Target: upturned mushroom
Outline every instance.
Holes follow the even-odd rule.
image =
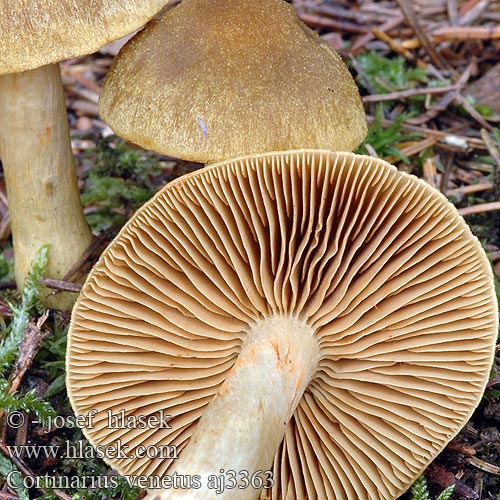
[[[357,147],[364,138],[367,130],[366,117],[357,87],[341,58],[322,39],[299,20],[292,6],[280,0],[184,0],[147,26],[124,46],[115,59],[104,83],[99,102],[100,114],[116,134],[147,149],[179,158],[206,163],[247,154],[308,147],[350,151]]]
[[[15,270],[17,285],[21,287],[35,253],[44,244],[50,243],[48,276],[61,279],[83,253],[91,241],[92,235],[83,215],[70,141],[67,116],[58,61],[91,53],[108,42],[130,33],[148,21],[169,0],[123,1],[96,0],[89,4],[63,0],[0,0],[0,150],[6,182],[15,255]],[[48,301],[49,305],[61,308],[71,307],[75,295],[60,294]]]
[[[67,384],[70,400],[77,415],[92,416],[92,424],[83,430],[92,444],[104,451],[120,446],[124,456],[104,455],[119,473],[147,479],[140,484],[151,489],[147,499],[250,499],[393,500],[403,493],[467,421],[482,396],[491,368],[498,329],[497,306],[490,264],[477,239],[444,196],[417,178],[398,171],[381,159],[329,151],[304,150],[251,156],[213,165],[168,184],[130,220],[94,267],[75,306],[68,339]]]

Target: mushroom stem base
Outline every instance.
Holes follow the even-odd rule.
[[[92,235],[85,219],[81,203],[69,132],[68,122],[59,65],[53,64],[25,72],[0,76],[0,115],[2,119],[0,130],[0,148],[5,177],[15,255],[15,272],[17,285],[21,289],[35,254],[43,244],[49,244],[49,263],[46,271],[47,277],[61,279],[84,252],[92,240]],[[45,300],[48,306],[64,309],[70,308],[77,295],[65,292]]]
[[[227,379],[202,416],[193,435],[168,473],[199,478],[200,488],[183,490],[179,489],[152,491],[145,499],[183,499],[216,500],[231,499],[248,500],[258,498],[262,487],[272,487],[273,478],[270,469],[275,454],[283,438],[286,427],[317,368],[319,359],[319,347],[312,328],[300,319],[283,316],[275,316],[256,322],[250,330],[243,344],[240,354]]]

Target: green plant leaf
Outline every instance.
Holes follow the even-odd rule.
[[[411,489],[412,500],[430,500],[430,497],[425,476],[421,475],[414,483]]]
[[[449,485],[437,498],[437,500],[449,500],[451,497],[453,493],[455,486],[456,485]]]
[[[21,474],[12,462],[2,453],[0,453],[0,475],[15,492],[18,496],[20,500],[29,500],[29,496],[27,488],[25,487],[23,483]]]

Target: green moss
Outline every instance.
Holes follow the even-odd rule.
[[[421,134],[413,133],[405,133],[403,129],[403,124],[411,115],[407,113],[402,113],[388,126],[384,127],[382,123],[384,107],[380,103],[376,108],[373,122],[369,128],[367,136],[361,145],[355,152],[359,154],[368,154],[365,144],[369,144],[377,153],[381,157],[394,156],[403,161],[409,164],[409,158],[396,146],[402,142],[419,138]]]
[[[407,60],[401,56],[389,58],[378,55],[375,51],[372,51],[358,55],[356,60],[363,70],[364,75],[358,75],[357,80],[360,86],[365,88],[370,87],[377,93],[386,93],[390,91],[387,87],[393,88],[397,90],[402,90],[415,87],[418,82],[427,82],[427,76],[425,70],[418,68],[410,67]]]
[[[424,476],[422,474],[415,482],[411,489],[412,500],[432,500],[428,489],[427,482]],[[435,500],[448,500],[450,499],[454,489],[454,485],[451,485],[443,490]]]
[[[157,158],[145,152],[133,149],[122,140],[113,136],[100,142],[97,146],[97,153],[95,163],[90,170],[85,187],[82,194],[82,202],[89,212],[86,217],[93,232],[99,232],[110,227],[121,226],[135,210],[145,203],[155,192],[157,188],[152,180],[162,172]]]

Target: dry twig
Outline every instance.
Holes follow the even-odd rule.
[[[364,103],[403,99],[419,95],[429,95],[447,93],[457,90],[459,90],[463,87],[459,85],[449,85],[447,86],[437,87],[419,88],[409,89],[400,91],[396,91],[384,94],[378,94],[363,96],[363,101]]]
[[[42,327],[48,316],[48,310],[43,315],[39,317],[36,323],[30,321],[19,344],[19,353],[10,378],[10,387],[7,394],[11,394],[16,391],[17,391],[21,383],[23,376],[32,364],[42,344],[43,340],[47,337],[48,333],[47,331],[42,331]]]
[[[469,40],[491,40],[500,39],[500,24],[499,26],[489,27],[451,27],[443,28],[433,31],[431,38],[433,43],[437,43],[446,40],[462,41]]]
[[[421,27],[414,10],[411,4],[406,0],[396,0],[403,13],[407,23],[412,29],[426,51],[432,61],[438,68],[452,70],[448,63],[437,53],[434,47]]]
[[[463,216],[467,216],[468,215],[500,210],[500,202],[496,201],[498,202],[493,202],[481,204],[476,205],[459,209],[458,208],[458,213]]]
[[[363,36],[358,39],[354,43],[351,47],[350,52],[351,54],[355,54],[365,47],[367,43],[375,38],[374,34],[371,30]],[[390,18],[378,27],[379,32],[385,32],[395,28],[401,24],[404,18],[400,15],[396,15]]]

